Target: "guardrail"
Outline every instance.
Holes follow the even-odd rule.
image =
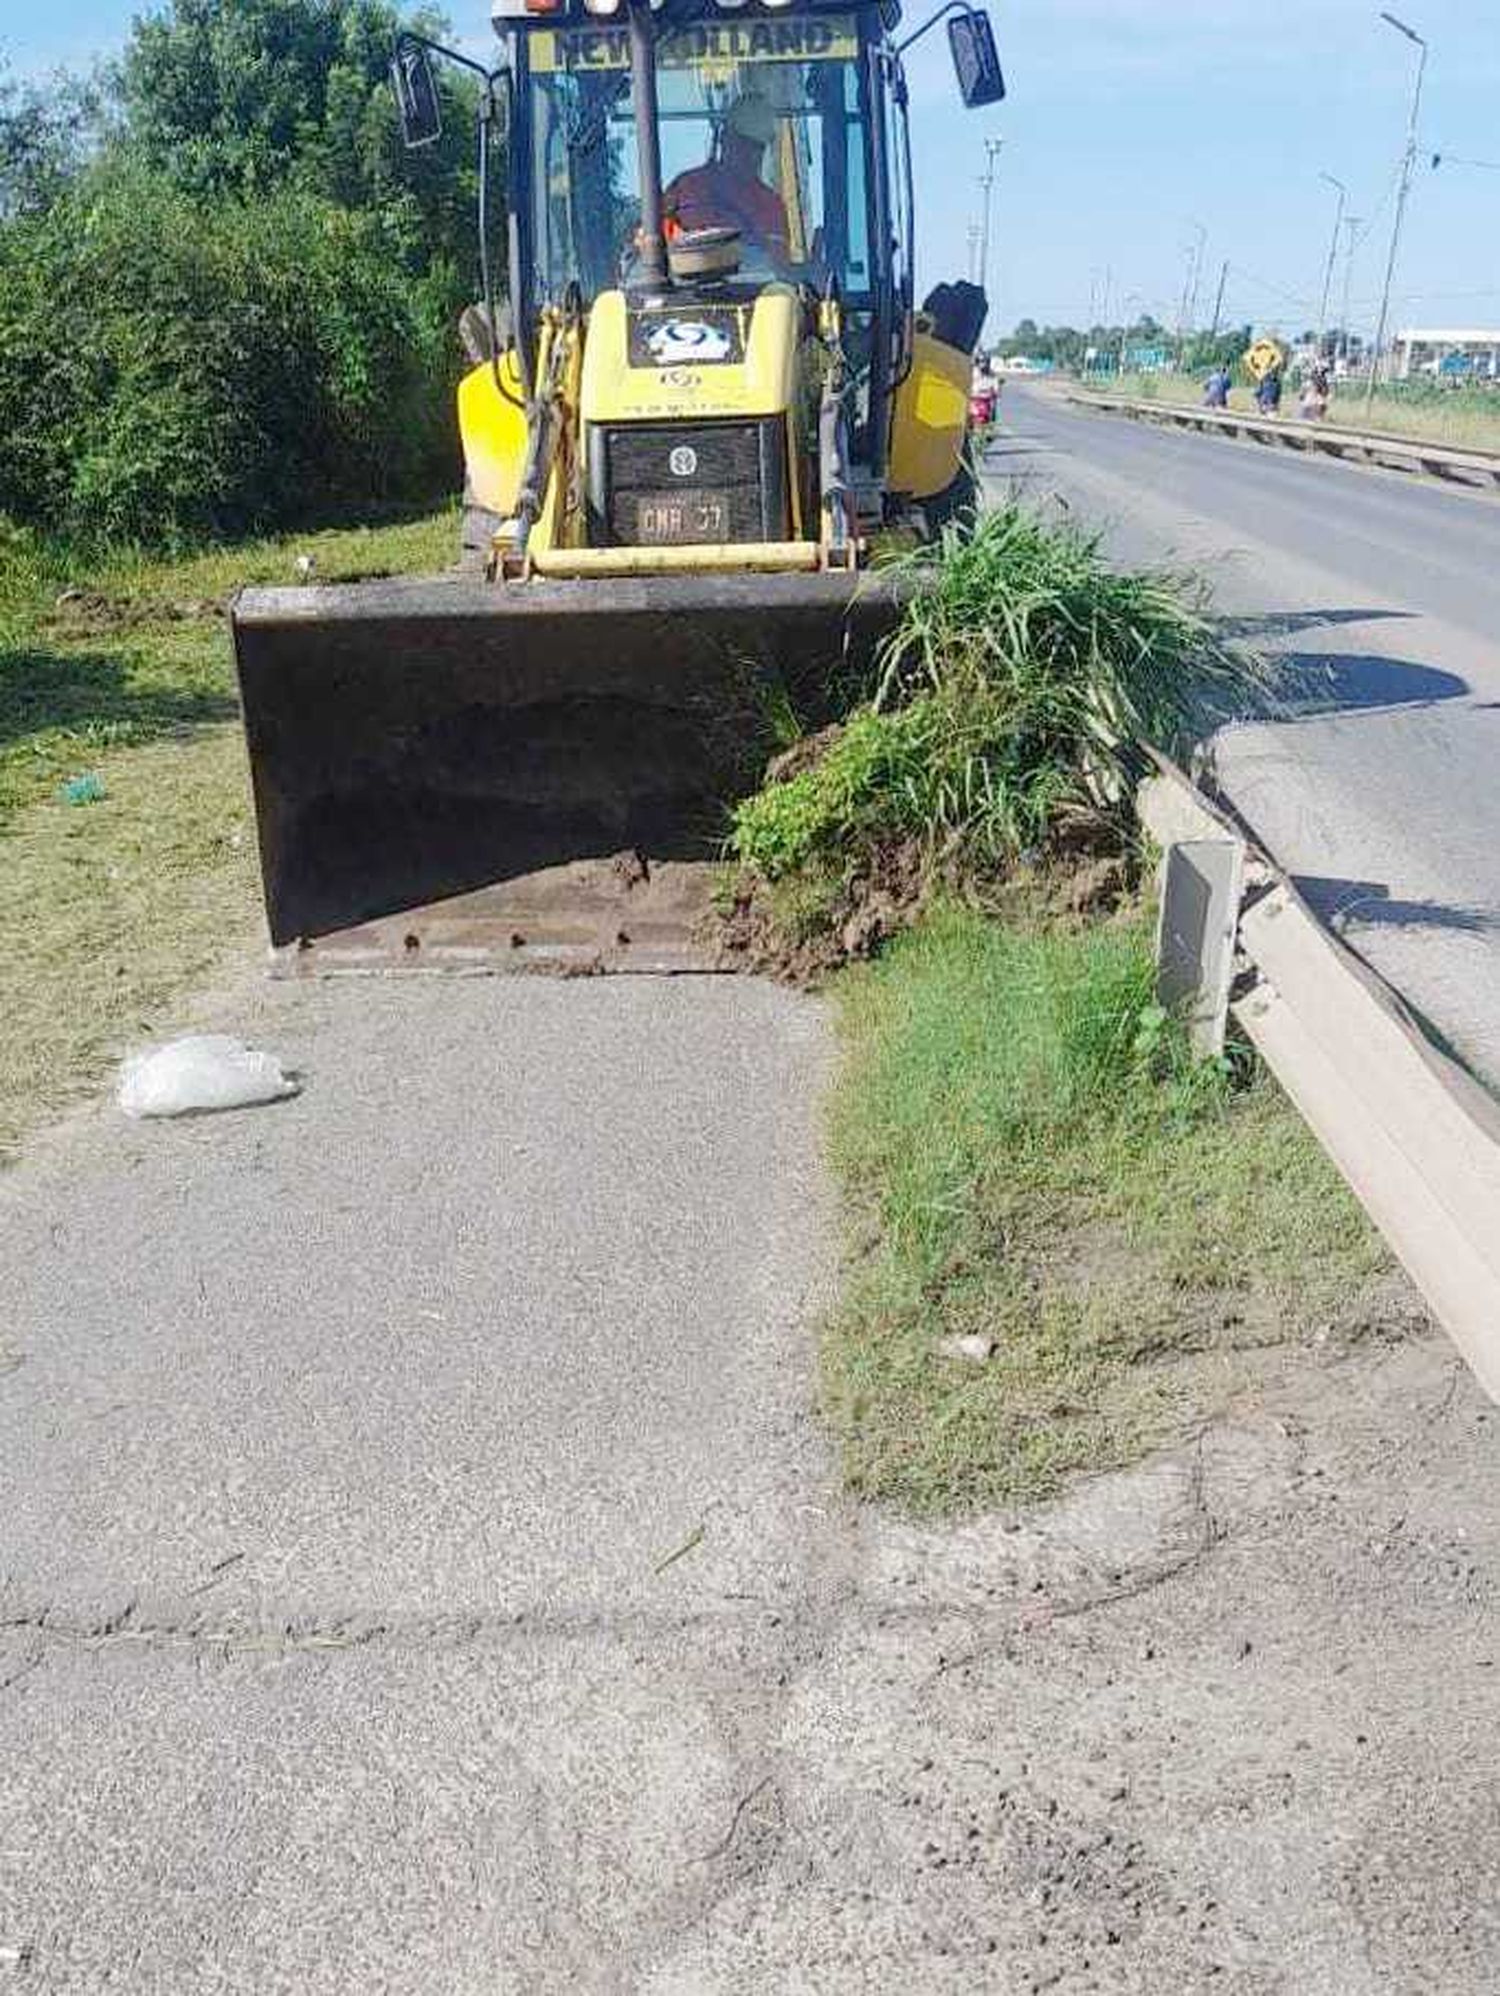
[[[1076,406],[1205,433],[1218,432],[1240,439],[1338,459],[1359,462],[1479,488],[1500,484],[1500,452],[1461,450],[1378,432],[1365,432],[1323,422],[1256,416],[1149,400],[1074,391],[1066,398]]]
[[[1411,1276],[1491,1399],[1500,1402],[1500,1106],[1464,1069],[1430,1042],[1394,991],[1312,915],[1293,885],[1237,822],[1166,762],[1137,798],[1141,820],[1163,851],[1158,975],[1163,1001],[1183,1005],[1200,1051],[1221,1051],[1229,1012],[1255,1045]]]

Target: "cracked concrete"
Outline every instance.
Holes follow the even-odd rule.
[[[737,1992],[972,1991],[1488,1992],[1494,1987],[1499,1537],[1493,1418],[1441,1340],[1305,1359],[1188,1444],[1031,1514],[926,1528],[847,1505],[814,1420],[811,1323],[836,1271],[814,1109],[829,1053],[818,1007],[751,984],[410,983],[251,990],[216,1013],[307,1071],[307,1094],[271,1113],[137,1130],[102,1112],[65,1125],[0,1185],[0,1344],[22,1359],[0,1382],[0,1990]]]

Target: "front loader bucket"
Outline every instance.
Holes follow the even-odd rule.
[[[704,961],[692,932],[712,887],[702,863],[720,850],[730,804],[758,783],[767,753],[769,696],[779,690],[806,722],[822,717],[835,675],[864,669],[900,611],[894,588],[866,577],[779,574],[602,578],[495,584],[459,577],[242,592],[231,613],[270,929],[286,968],[489,966],[538,960],[596,968],[690,968]]]

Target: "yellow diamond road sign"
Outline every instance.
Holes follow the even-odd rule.
[[[1254,343],[1245,355],[1245,363],[1249,371],[1257,381],[1261,380],[1275,368],[1284,367],[1286,358],[1284,350],[1274,339],[1262,338]]]

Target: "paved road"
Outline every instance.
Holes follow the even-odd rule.
[[[1006,385],[1006,436],[989,464],[993,484],[1061,494],[1075,512],[1105,529],[1112,550],[1127,561],[1190,563],[1210,576],[1220,607],[1288,661],[1292,676],[1287,719],[1225,729],[1215,743],[1216,770],[1228,794],[1317,905],[1484,1074],[1500,1083],[1500,502],[1388,475],[1081,412],[1046,393]]]
[[[836,1274],[836,1231],[818,1155],[818,1102],[832,1050],[819,1006],[754,983],[414,980],[244,989],[207,1010],[303,1068],[306,1093],[279,1108],[175,1126],[126,1126],[107,1105],[58,1130],[0,1182],[0,1992],[648,1992],[1083,1991],[1490,1996],[1500,1938],[1492,1751],[1500,1709],[1500,1533],[1492,1417],[1441,1339],[1304,1359],[1195,1443],[1030,1517],[924,1530],[848,1506],[812,1412],[815,1318]]]

